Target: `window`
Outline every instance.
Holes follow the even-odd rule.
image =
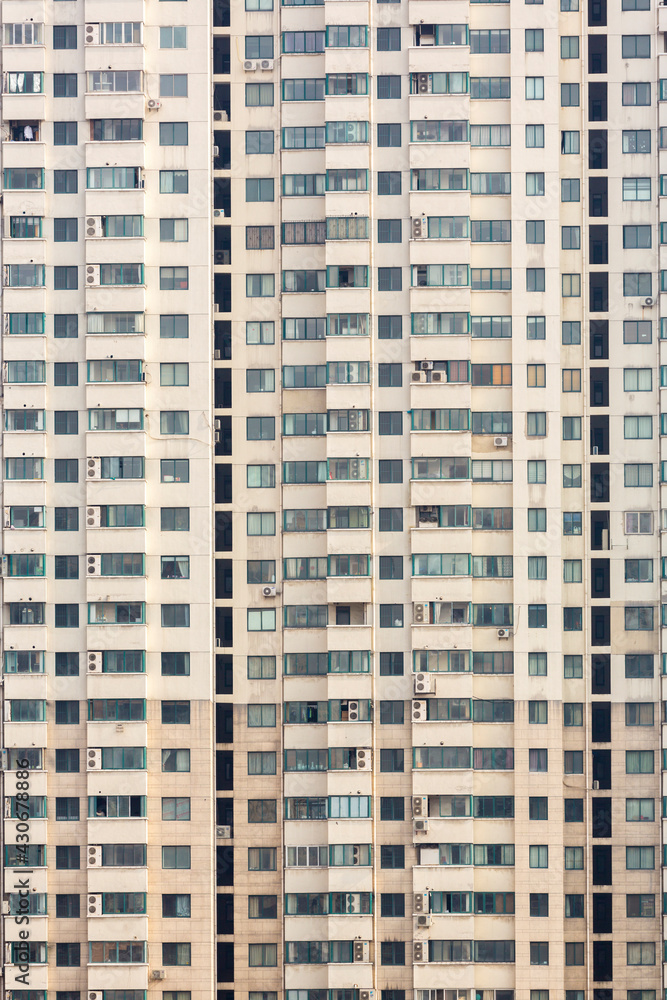
[[[188,146],[188,122],[159,123],[159,144],[162,146]]]
[[[526,196],[543,196],[545,193],[545,177],[544,173],[528,172],[530,173],[526,173]]]
[[[579,84],[575,83],[561,83],[560,87],[561,91],[561,107],[580,107],[580,93]]]
[[[529,821],[542,821],[548,819],[548,797],[541,797],[529,796]]]
[[[655,801],[651,798],[639,799],[641,798],[630,798],[626,800],[626,822],[653,822],[655,819]]]
[[[624,272],[623,277],[623,295],[627,297],[632,296],[650,296],[652,293],[652,276],[650,272]]]
[[[191,850],[190,846],[162,846],[162,869],[191,869]]]
[[[189,531],[189,508],[161,508],[161,531]]]
[[[246,178],[246,202],[274,202],[274,178]]]
[[[652,244],[651,225],[623,225],[623,246],[625,249],[650,248]]]
[[[378,243],[401,243],[402,239],[402,224],[400,219],[380,219],[378,222]]]
[[[159,175],[159,192],[169,194],[184,193],[188,193],[188,170],[160,170]]]
[[[627,368],[623,370],[623,387],[625,392],[639,392],[652,390],[652,370],[649,368],[635,369]]]
[[[401,77],[397,75],[377,76],[377,99],[401,99]]]
[[[162,772],[190,772],[190,749],[178,749],[176,750],[162,750]]]
[[[653,870],[655,867],[655,849],[653,846],[645,847],[636,846],[630,847],[626,846],[626,870]]]
[[[651,134],[650,130],[624,130],[622,133],[622,150],[624,154],[633,154],[631,153],[643,154],[651,152]]]
[[[529,676],[547,676],[547,654],[542,652],[529,652],[528,657],[528,670]]]
[[[650,58],[651,52],[651,42],[650,35],[622,35],[622,59],[643,58]]]
[[[580,153],[580,131],[561,131],[561,154],[568,155],[574,154],[577,155]],[[576,40],[578,43],[578,37]]]
[[[64,49],[77,49],[77,29],[75,25],[54,25],[53,30],[53,50]]]
[[[188,79],[187,74],[161,74],[159,78],[159,93],[161,97],[188,97]]]
[[[581,369],[562,369],[562,392],[581,392]]]
[[[275,275],[271,274],[246,274],[246,297],[273,297],[275,294]]]
[[[526,100],[544,100],[544,77],[525,77],[525,96]],[[526,29],[526,37],[528,33],[530,29]],[[531,29],[534,31],[540,29]]]
[[[165,242],[183,242],[188,241],[188,219],[160,219],[160,241]]]
[[[161,621],[162,627],[190,627],[190,604],[161,604]]]
[[[166,483],[170,483],[189,482],[189,460],[185,459],[162,459],[160,462],[160,468],[161,482]]]
[[[548,868],[548,846],[544,845],[529,845],[529,868]]]
[[[544,52],[544,31],[540,28],[529,28],[525,30],[525,52]]]
[[[545,268],[528,268],[526,271],[526,292],[540,292],[545,290]]]
[[[543,604],[528,604],[528,628],[547,628],[547,606]]]
[[[272,154],[274,151],[274,131],[263,131],[255,130],[253,131],[246,131],[245,136],[245,151],[247,155],[253,155]]]
[[[633,751],[625,750],[625,770],[626,774],[643,774],[654,773],[654,752],[651,750],[635,750]]]
[[[529,532],[546,532],[546,508],[528,508],[527,513],[527,524]]]
[[[526,220],[526,244],[545,244],[545,224],[544,220]],[[544,290],[544,269],[540,269],[542,273],[542,290]],[[537,290],[539,289],[529,287],[527,290]]]
[[[640,965],[656,965],[656,957],[655,942],[627,942],[627,966]]]
[[[160,337],[167,339],[187,339],[189,335],[188,323],[189,317],[186,315],[160,315]]]
[[[622,106],[650,106],[651,102],[651,83],[622,83]]]
[[[624,177],[622,180],[622,193],[623,201],[651,201],[651,177]]]
[[[561,178],[561,202],[580,202],[580,178]]]
[[[624,464],[624,487],[641,487],[652,486],[653,480],[653,466],[648,464]]]
[[[400,28],[377,28],[377,51],[401,51],[401,32]]]

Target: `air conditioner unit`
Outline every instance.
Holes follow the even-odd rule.
[[[363,941],[355,940],[353,943],[353,962],[358,963],[368,963],[370,960],[370,943],[367,941]]]
[[[428,796],[412,796],[412,814],[413,818],[420,818],[428,815]]]
[[[254,60],[244,60],[243,67],[244,71],[248,72],[252,72],[258,70],[258,61]]]
[[[147,109],[150,111],[155,111],[161,109],[161,101],[158,99],[148,99],[147,102]]]
[[[88,1000],[102,1000],[103,995],[102,991],[88,991]]]
[[[100,26],[97,24],[85,24],[85,44],[99,44],[100,36]]]
[[[413,675],[413,683],[415,695],[420,695],[433,693],[435,688],[435,684],[433,675],[429,673],[421,672]]]
[[[412,383],[424,383],[428,381],[426,372],[418,371],[411,373],[411,379]]]
[[[103,912],[102,905],[102,893],[96,894],[88,895],[87,900],[87,912],[89,916],[101,916]]]
[[[100,527],[101,523],[101,506],[91,506],[86,508],[86,527]]]
[[[6,699],[4,702],[4,722],[11,722],[12,710],[12,703],[10,699]]]
[[[10,911],[10,903],[9,899],[3,899],[2,902],[1,911],[3,915],[9,915]]]
[[[214,444],[219,444],[221,439],[221,435],[219,431],[215,431],[214,434]]]
[[[414,926],[417,931],[430,927],[432,923],[432,918],[430,913],[425,913],[416,916],[414,920]]]
[[[593,790],[599,790],[600,786],[600,784],[599,780],[593,780],[592,785]]]
[[[655,303],[655,299],[652,297],[646,297],[644,301],[644,305],[647,307],[652,307]]]
[[[262,596],[266,598],[271,598],[276,597],[277,590],[275,585],[267,585],[262,588]]]
[[[430,608],[428,603],[415,603],[413,606],[413,624],[427,624],[430,620]]]
[[[103,655],[102,651],[92,651],[88,650],[86,655],[87,657],[87,672],[92,673],[103,673]]]
[[[413,914],[419,914],[428,913],[430,908],[429,905],[429,892],[419,892],[414,894],[413,901]]]
[[[101,457],[87,457],[87,479],[99,480],[101,477]]]
[[[9,558],[7,555],[3,555],[0,559],[0,577],[7,577],[9,574]]]
[[[214,158],[215,158],[219,157],[220,153],[219,147],[217,145],[213,145],[212,150],[212,154]]]
[[[496,448],[508,447],[508,436],[495,436],[493,440],[493,443]]]
[[[99,576],[101,573],[101,555],[92,555],[88,554],[86,558],[86,574],[89,576]]]
[[[429,92],[429,74],[425,73],[418,73],[418,93],[424,94]]]
[[[428,227],[427,218],[422,216],[412,217],[411,224],[412,239],[421,239],[427,237]]]
[[[502,628],[497,630],[497,637],[500,639],[510,639],[513,633],[511,629],[507,628]]]
[[[89,748],[86,752],[87,770],[101,770],[101,760],[102,752],[101,748]]]
[[[420,361],[420,367],[422,371],[428,371],[433,370],[434,366],[434,361]]]
[[[364,990],[359,990],[359,1000],[374,1000],[375,996],[375,989],[368,989]]]
[[[151,980],[160,981],[166,979],[166,971],[162,969],[155,969],[151,971],[150,976]]]
[[[88,845],[86,849],[87,867],[100,867],[102,863],[102,849],[101,845]]]
[[[414,820],[413,825],[413,832],[416,834],[424,833],[428,832],[429,826],[429,821],[426,817],[422,819]]]
[[[3,513],[4,515],[3,522],[5,528],[11,528],[11,507],[6,506]]]
[[[215,263],[223,265],[229,265],[231,262],[231,254],[229,250],[224,250],[220,251],[215,251]]]
[[[3,317],[3,331],[6,336],[10,334],[10,313],[5,313]]]
[[[447,373],[443,371],[433,371],[431,377],[431,382],[434,383],[447,382],[448,378]]]
[[[224,217],[225,214],[223,209],[215,209],[213,213],[214,217],[217,218]]]
[[[421,505],[418,509],[418,523],[438,523],[438,508],[434,505]]]
[[[221,418],[217,417],[214,421],[214,426],[216,431],[220,431],[222,426],[222,423]]]
[[[227,122],[228,120],[228,116],[227,112],[223,110],[224,111],[215,111],[213,115],[214,121]]]
[[[272,71],[274,68],[274,59],[262,59],[259,64],[259,68],[264,71]]]
[[[12,806],[12,796],[6,796],[4,800],[4,818],[7,819],[11,818]]]
[[[413,961],[416,963],[423,963],[427,961],[427,956],[428,942],[423,942],[413,941]]]
[[[420,722],[427,721],[427,701],[418,701],[416,700],[412,702],[412,722]]]
[[[231,826],[229,825],[216,826],[216,837],[219,839],[231,839]]]
[[[348,721],[358,721],[359,717],[359,705],[358,701],[348,701]]]
[[[101,217],[86,217],[86,238],[98,238],[103,237],[102,221]]]
[[[372,752],[371,748],[363,747],[365,748],[357,748],[356,754],[357,770],[360,771],[370,771],[372,766]]]
[[[87,286],[100,286],[100,265],[87,265],[85,269],[86,278],[85,279]]]
[[[593,446],[591,450],[592,455],[593,455],[597,456],[599,453],[599,447],[597,446]]]
[[[1,766],[3,771],[9,771],[9,753],[7,749],[2,749],[0,752],[0,760]]]

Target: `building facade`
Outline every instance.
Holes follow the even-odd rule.
[[[217,698],[228,724],[217,736],[233,804],[232,862],[235,943],[217,972],[250,1000],[315,1000],[382,999],[447,1000],[554,1000],[651,1000],[662,990],[660,893],[661,453],[660,193],[662,10],[644,0],[505,4],[432,0],[386,3],[333,0],[317,5],[245,0],[219,30],[230,100],[214,108],[229,118],[229,159],[219,173],[216,208],[231,211],[215,300],[230,318],[231,353],[215,365],[231,389],[222,409],[227,453],[218,459],[218,525],[227,528],[232,592],[218,597],[234,690]]]
[[[210,996],[214,986],[214,877],[212,498],[211,110],[210,9],[206,3],[11,0],[2,7],[3,333],[3,593],[4,995],[15,1000],[143,1000],[148,990],[171,1000]]]
[[[665,11],[648,0],[468,3],[461,0],[279,4],[278,0],[112,0],[112,23],[98,0],[3,0],[2,209],[5,989],[17,1000],[191,1000],[234,1000],[539,1000],[658,1000],[662,985],[662,560],[662,388],[661,154]]]

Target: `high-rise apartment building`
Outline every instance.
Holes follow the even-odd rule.
[[[215,983],[212,622],[212,207],[210,8],[207,3],[148,0],[6,0],[2,6],[3,521],[4,861],[4,997],[19,1000],[144,1000],[147,993],[169,1000],[211,997]]]
[[[312,4],[246,0],[2,0],[3,586],[5,988],[14,1000],[185,1000],[386,1000],[663,1000],[662,641],[663,454],[661,289],[662,105],[667,9],[648,0],[564,0],[499,2],[335,0]]]

